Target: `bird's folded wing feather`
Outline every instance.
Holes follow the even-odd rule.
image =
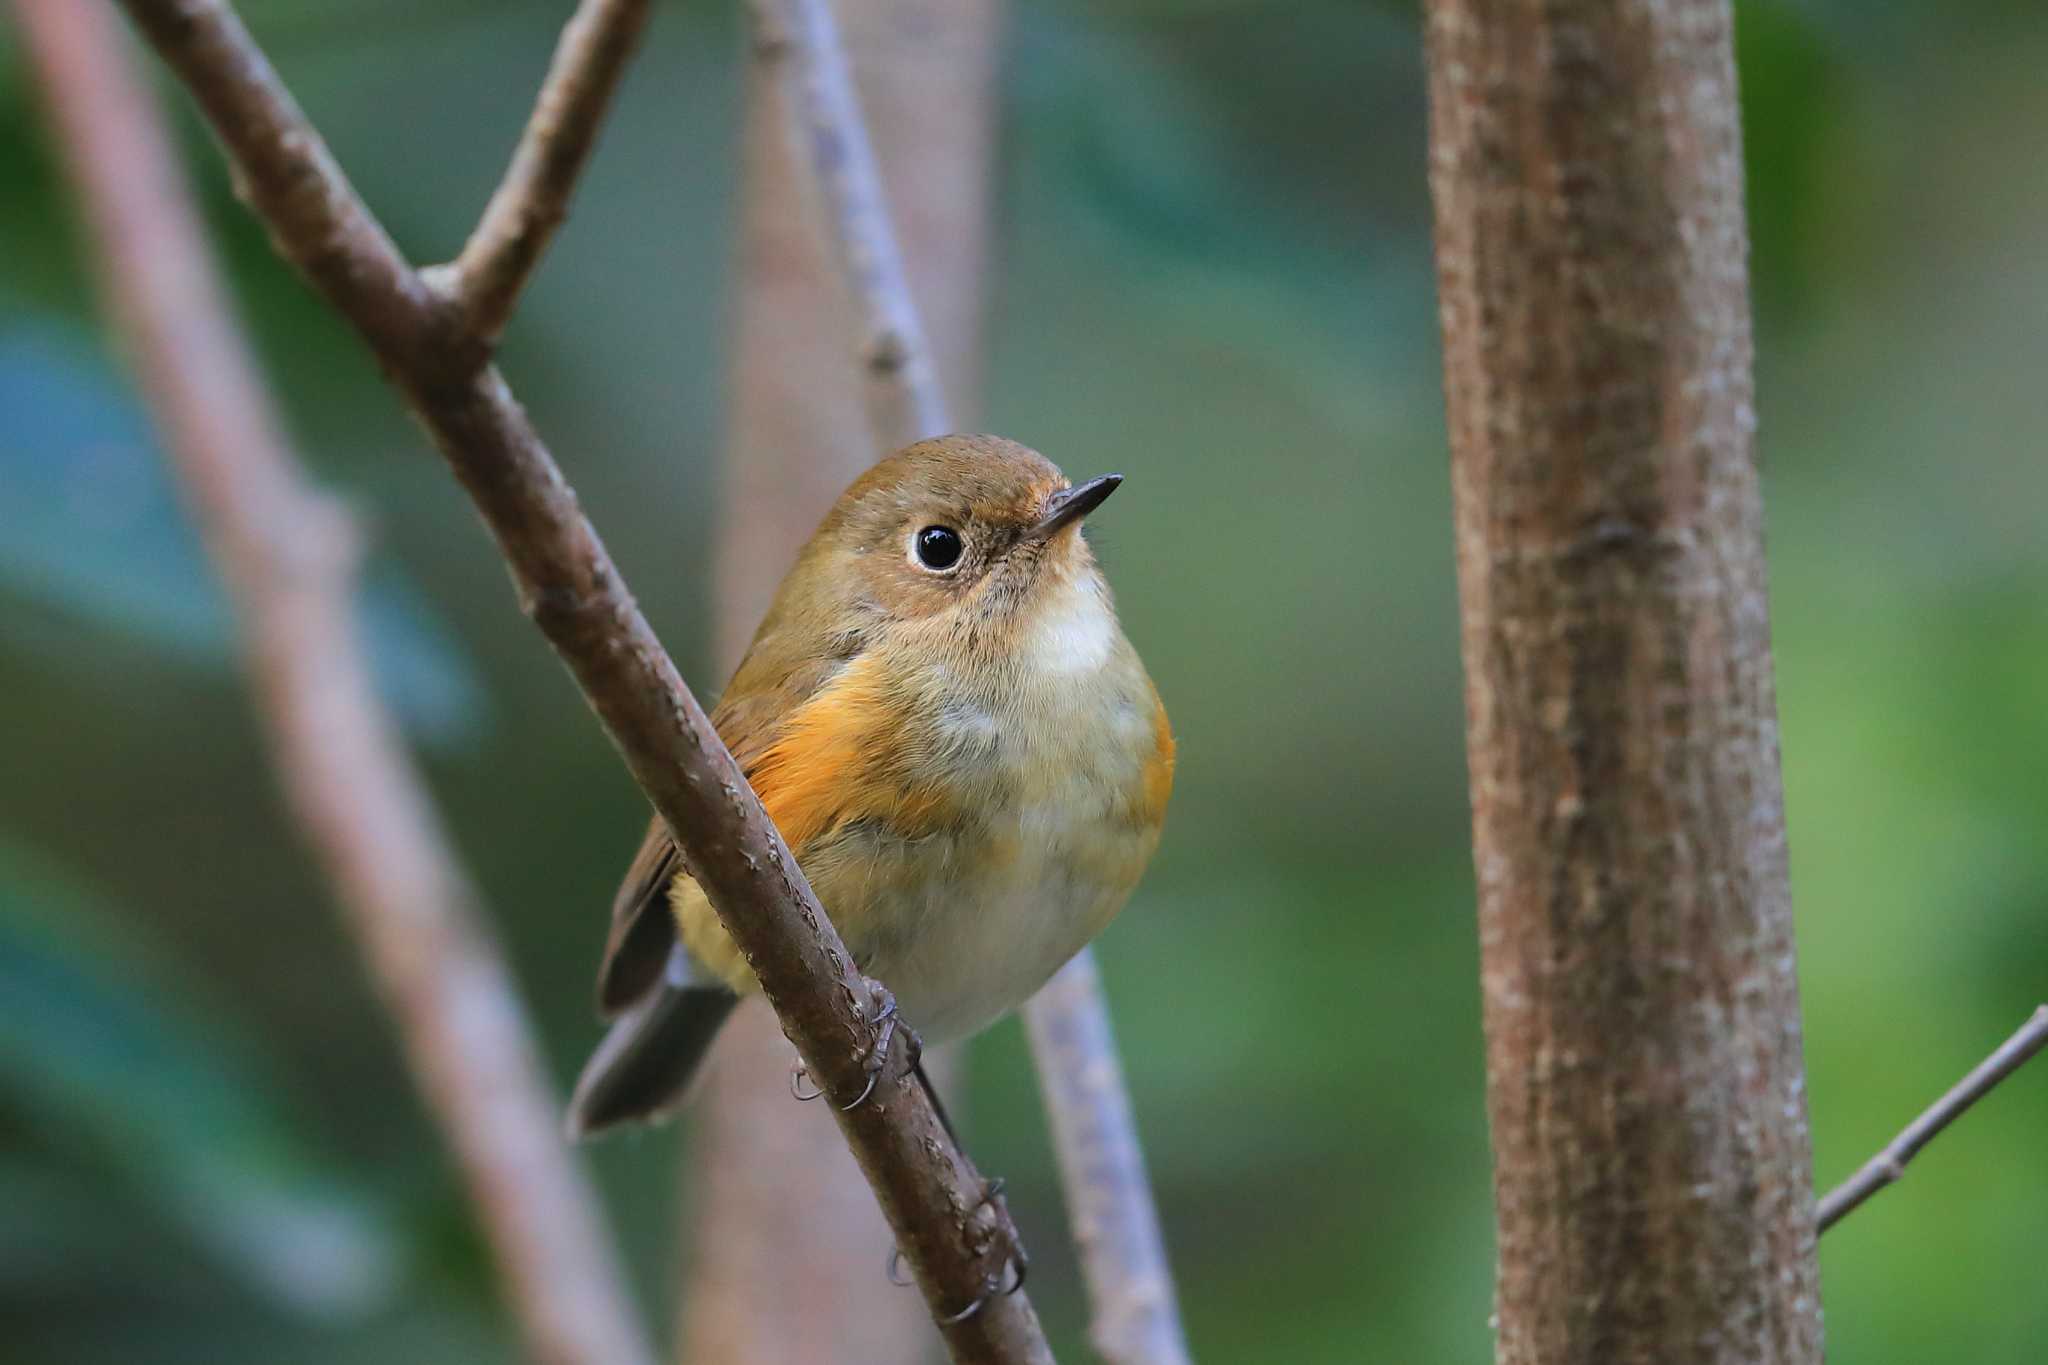
[[[863,670],[838,658],[813,659],[789,629],[776,630],[765,625],[710,720],[794,852],[815,828],[821,770],[798,755],[839,727],[818,724],[811,705],[841,691],[834,685]],[[689,871],[660,817],[654,818],[616,893],[598,980],[598,1009],[607,1019],[630,1007],[659,982],[677,933],[669,895],[674,881]],[[809,712],[814,718],[805,741],[785,745],[786,731]],[[844,774],[844,742],[825,745],[839,754],[837,768]],[[806,661],[792,668],[780,662],[792,655]]]
[[[611,1019],[644,996],[658,982],[675,937],[675,923],[666,910],[669,886],[681,868],[681,860],[662,820],[657,816],[653,820],[616,894],[598,982],[598,1004],[601,1015]]]

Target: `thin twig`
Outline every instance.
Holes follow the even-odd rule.
[[[1818,1203],[1817,1230],[1825,1232],[1878,1191],[1904,1177],[1906,1164],[1928,1143],[2013,1072],[2048,1045],[2048,1004],[2039,1007],[2025,1024],[1866,1163],[1854,1175],[1827,1193]]]
[[[1034,997],[1025,1015],[1091,1302],[1090,1339],[1098,1355],[1110,1365],[1187,1365],[1191,1359],[1179,1316],[1174,1286],[1094,959],[1085,953],[1068,964]]]
[[[238,170],[238,181],[282,252],[363,335],[476,504],[506,557],[521,603],[569,669],[749,963],[811,1075],[842,1108],[838,1116],[957,1362],[1046,1362],[1052,1358],[1026,1294],[983,1298],[1003,1256],[981,1179],[908,1073],[906,1032],[894,1033],[882,1087],[866,1103],[851,1103],[869,1089],[870,991],[784,843],[648,625],[552,457],[474,335],[463,329],[410,269],[356,195],[225,0],[122,0],[141,28],[191,89]]]
[[[870,142],[830,6],[825,0],[753,0],[756,50],[767,60],[793,60],[789,82],[800,115],[795,122],[805,143],[815,182],[825,201],[830,232],[862,328],[858,356],[866,386],[870,420],[883,451],[948,430],[946,407],[905,274]]]
[[[1087,948],[1024,1009],[1060,1159],[1068,1203],[1080,1238],[1096,1343],[1118,1365],[1167,1365],[1188,1359],[1169,1267],[1097,969]],[[765,60],[789,63],[785,76],[811,170],[861,327],[861,365],[877,445],[884,451],[948,429],[947,407],[906,277],[864,120],[828,0],[752,0],[756,48]]]
[[[694,1109],[686,1182],[690,1192],[687,1277],[680,1295],[678,1362],[834,1361],[854,1365],[915,1361],[931,1353],[930,1321],[912,1294],[889,1291],[877,1268],[888,1230],[822,1105],[792,1106],[786,1085],[789,1046],[768,1011],[744,1007],[726,1024]],[[755,61],[748,70],[738,251],[728,295],[733,321],[724,482],[714,577],[719,668],[727,677],[737,665],[796,552],[842,489],[872,461],[859,397],[844,367],[835,268],[814,231],[788,156],[778,156],[784,128]],[[803,1311],[788,1311],[790,1285],[802,1285]]]
[[[451,1144],[534,1358],[557,1365],[629,1365],[654,1359],[632,1311],[591,1190],[558,1138],[556,1111],[515,983],[419,773],[375,692],[354,619],[356,528],[343,508],[305,482],[232,312],[170,142],[111,11],[94,0],[15,0],[97,253],[103,293],[138,368],[147,398],[214,561],[234,595],[251,676],[278,774],[307,842],[322,864],[387,1002],[418,1083]]]
[[[769,1010],[747,1007],[727,1024],[692,1111],[686,1263],[676,1360],[694,1362],[834,1361],[842,1365],[906,1365],[933,1356],[937,1341],[917,1295],[878,1285],[877,1252],[888,1245],[888,1229],[823,1105],[791,1106],[785,1076],[789,1047]],[[737,664],[801,544],[844,489],[875,460],[860,377],[847,358],[854,311],[810,195],[808,167],[780,83],[781,63],[757,49],[747,67],[738,234],[727,290],[732,317],[723,489],[715,564],[716,654],[726,672]],[[1000,5],[990,0],[846,0],[839,11],[892,205],[924,234],[906,241],[905,262],[941,354],[963,361],[977,351]],[[956,1049],[928,1051],[924,1067],[959,1117]],[[791,1284],[802,1285],[803,1312],[787,1311]]]
[[[567,213],[573,187],[593,145],[612,96],[637,45],[649,8],[648,0],[584,0],[563,31],[535,105],[509,167],[455,263],[425,272],[429,281],[451,291],[472,330],[487,343],[496,343],[512,313],[520,292]]]

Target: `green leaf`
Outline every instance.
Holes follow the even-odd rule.
[[[0,841],[0,1055],[0,1099],[11,1125],[48,1150],[115,1182],[109,1197],[139,1199],[252,1289],[288,1308],[323,1317],[361,1315],[387,1305],[397,1285],[402,1254],[388,1215],[333,1168],[289,1120],[274,1087],[237,1032],[189,1005],[196,993],[138,944],[133,917],[117,919],[59,872],[20,849]]]

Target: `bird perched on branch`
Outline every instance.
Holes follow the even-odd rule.
[[[1019,1005],[1110,922],[1132,891],[1159,840],[1174,769],[1174,743],[1158,693],[1122,629],[1080,523],[1120,485],[1116,474],[1072,486],[1041,454],[997,437],[949,436],[917,443],[885,459],[848,488],[801,552],[711,718],[862,969],[893,993],[904,1020],[933,1044],[972,1035]],[[578,1081],[568,1121],[578,1135],[660,1116],[680,1101],[728,1013],[758,985],[657,818],[619,888],[599,983],[600,1009],[614,1021]]]

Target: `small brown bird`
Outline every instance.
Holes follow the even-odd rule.
[[[1017,1007],[1107,925],[1127,899],[1158,843],[1172,781],[1175,746],[1159,696],[1123,630],[1079,523],[1120,485],[1116,474],[1073,486],[1041,454],[994,436],[949,436],[917,443],[885,459],[848,488],[801,552],[711,718],[863,970],[893,992],[905,1021],[933,1044],[970,1036]],[[599,984],[600,1008],[615,1022],[586,1066],[570,1105],[570,1129],[580,1135],[659,1116],[679,1102],[731,1008],[757,984],[657,819],[619,889]]]

